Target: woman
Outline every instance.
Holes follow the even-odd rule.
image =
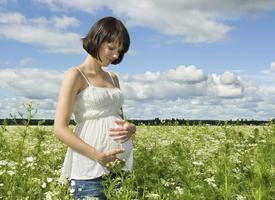
[[[136,131],[135,125],[123,120],[123,113],[122,108],[123,100],[123,96],[120,89],[118,77],[113,73],[105,71],[103,68],[111,64],[117,64],[121,62],[130,45],[130,40],[128,32],[122,22],[115,18],[111,17],[105,17],[94,24],[84,39],[82,39],[83,47],[88,54],[85,61],[78,66],[70,69],[66,72],[62,83],[56,109],[54,132],[56,137],[68,146],[68,148],[62,168],[61,176],[68,178],[72,188],[74,199],[90,196],[97,197],[100,199],[105,199],[103,191],[102,176],[110,172],[109,164],[114,161],[122,163],[123,170],[131,170],[133,162],[131,137]],[[73,131],[69,127],[69,123],[72,113],[77,124]]]

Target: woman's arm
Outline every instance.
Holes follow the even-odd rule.
[[[115,155],[124,151],[118,149],[105,153],[96,151],[96,149],[89,145],[76,135],[73,132],[69,127],[70,118],[72,114],[76,96],[81,87],[81,77],[77,69],[71,69],[67,72],[66,72],[62,83],[56,109],[54,127],[54,133],[57,138],[64,143],[70,147],[74,150],[89,158],[99,162],[104,165],[109,162],[115,159]]]

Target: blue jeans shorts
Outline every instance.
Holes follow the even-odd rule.
[[[106,198],[104,194],[104,188],[103,183],[104,179],[100,177],[99,178],[83,180],[77,179],[73,179],[69,180],[70,192],[73,193],[73,199],[75,200],[80,199],[80,200],[84,199],[105,200]]]

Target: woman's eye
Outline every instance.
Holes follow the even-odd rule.
[[[111,51],[115,51],[117,48],[116,47],[108,46],[108,49]],[[122,50],[118,49],[120,50],[118,50],[116,51],[120,54]]]
[[[116,48],[110,47],[109,46],[109,50],[114,50]]]

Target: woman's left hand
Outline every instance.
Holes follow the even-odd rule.
[[[109,129],[109,135],[116,141],[125,142],[136,132],[136,128],[134,124],[127,122],[129,121],[121,120],[115,120],[115,122],[118,126],[115,128],[113,128]]]

